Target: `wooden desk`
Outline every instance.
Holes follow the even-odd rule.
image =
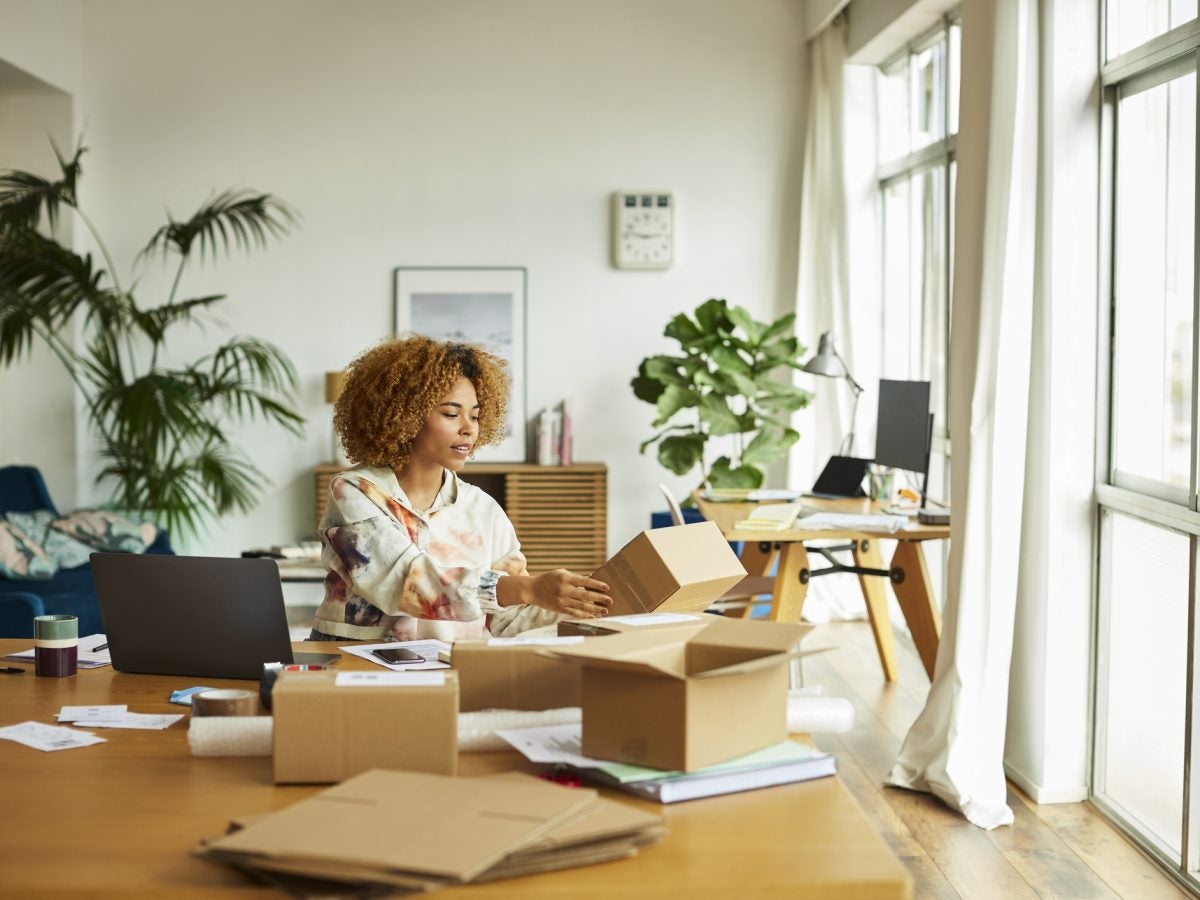
[[[232,816],[276,810],[316,792],[317,786],[273,786],[270,758],[195,758],[189,755],[184,720],[165,731],[97,730],[108,742],[81,749],[47,753],[0,740],[0,760],[5,808],[0,820],[0,896],[101,896],[277,896],[228,867],[190,855],[200,839],[223,832]],[[665,812],[670,832],[666,840],[629,860],[450,890],[438,897],[672,897],[810,897],[903,898],[911,896],[911,880],[836,777],[811,782],[661,807],[616,793],[611,796]],[[51,724],[61,705],[127,703],[133,712],[184,712],[166,701],[171,690],[202,683],[218,687],[254,687],[248,682],[121,674],[110,668],[83,670],[74,678],[35,678],[30,664],[25,675],[0,675],[0,725],[32,720]],[[515,752],[462,754],[461,775],[535,768]],[[0,640],[0,654],[28,648],[28,640]],[[372,669],[369,663],[345,655],[342,666]],[[333,651],[337,644],[305,643],[299,649]]]
[[[812,571],[804,541],[832,539],[853,543],[854,566],[882,570],[879,540],[898,541],[888,568],[891,577],[859,575],[859,579],[885,678],[893,682],[897,676],[893,635],[887,613],[884,580],[892,586],[927,674],[932,680],[941,628],[940,612],[933,594],[921,545],[924,541],[947,539],[951,535],[949,526],[920,525],[913,519],[911,528],[893,534],[883,530],[842,530],[794,528],[783,532],[739,531],[735,523],[746,518],[757,504],[707,502],[697,493],[693,496],[702,515],[717,523],[728,540],[744,542],[741,560],[750,575],[766,575],[779,555],[769,618],[787,621],[799,621]],[[860,514],[880,512],[883,505],[866,500],[824,500],[805,497],[803,504],[832,512]]]

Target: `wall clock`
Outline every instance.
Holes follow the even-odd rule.
[[[640,192],[617,192],[613,194],[612,234],[613,266],[626,269],[665,269],[670,267],[673,257],[675,205],[673,195],[665,191],[644,191]]]

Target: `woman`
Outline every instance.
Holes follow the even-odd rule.
[[[511,522],[491,496],[457,477],[475,448],[502,440],[509,382],[501,361],[481,348],[414,335],[381,343],[351,362],[333,419],[348,458],[358,465],[332,478],[329,503],[319,529],[326,575],[325,596],[309,640],[453,639],[515,633],[554,622],[559,616],[594,617],[605,615],[612,601],[606,584],[562,569],[530,577]]]

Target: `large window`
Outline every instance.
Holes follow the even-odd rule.
[[[1107,423],[1098,452],[1099,556],[1093,788],[1095,803],[1193,889],[1200,888],[1200,755],[1200,703],[1196,604],[1200,554],[1200,508],[1197,504],[1197,429],[1195,328],[1197,321],[1197,65],[1200,58],[1200,31],[1196,0],[1108,0],[1105,7],[1104,124],[1107,272],[1101,299],[1103,334],[1100,358],[1108,364],[1100,395],[1101,421]]]
[[[930,465],[930,495],[948,499],[948,363],[952,217],[955,169],[955,137],[957,133],[961,27],[953,16],[882,66],[877,77],[879,168],[883,252],[882,267],[881,378],[931,381],[931,406],[935,416],[934,444]]]

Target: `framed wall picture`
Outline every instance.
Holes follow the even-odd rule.
[[[412,331],[437,339],[478,344],[508,362],[512,386],[504,441],[498,445],[479,448],[475,459],[497,462],[524,462],[527,458],[527,421],[525,381],[526,359],[525,333],[526,269],[522,267],[397,267],[394,272],[395,310],[395,331],[399,333]]]

